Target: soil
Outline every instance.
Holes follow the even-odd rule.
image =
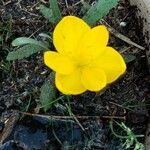
[[[45,113],[41,110],[37,110],[39,103],[40,88],[49,75],[50,70],[44,66],[42,53],[36,54],[26,59],[10,62],[6,61],[6,57],[9,51],[14,50],[11,46],[11,41],[17,37],[23,36],[30,37],[38,37],[38,34],[42,32],[52,32],[54,26],[44,19],[38,10],[40,4],[42,3],[48,6],[48,2],[43,0],[39,1],[33,0],[9,0],[7,1],[0,1],[0,34],[3,39],[0,43],[0,76],[1,74],[0,95],[0,149],[18,150],[44,150],[49,149],[53,150],[62,149],[66,150],[69,149],[76,150],[80,149],[91,150],[101,149],[108,150],[125,150],[124,146],[125,140],[115,137],[112,133],[109,122],[114,120],[114,129],[119,135],[121,130],[120,130],[115,122],[116,121],[120,123],[123,122],[137,135],[145,134],[146,127],[149,116],[149,103],[148,99],[150,98],[149,91],[150,77],[148,73],[147,61],[145,55],[145,51],[143,51],[126,43],[112,35],[110,39],[109,44],[120,51],[126,51],[123,53],[135,55],[136,59],[127,64],[128,68],[124,76],[120,78],[117,82],[107,87],[104,91],[97,93],[87,92],[79,96],[71,96],[71,109],[75,116],[88,116],[86,117],[79,118],[80,124],[71,119],[56,118],[50,119],[44,115],[49,115],[62,116],[67,114],[66,109],[61,101],[56,105],[55,105]],[[117,7],[110,12],[104,19],[109,25],[135,42],[142,46],[146,47],[142,35],[142,24],[136,19],[136,7],[131,6],[126,0],[122,0]],[[82,15],[81,9],[81,4],[75,5],[80,1],[76,0],[68,0],[69,7],[67,8],[64,1],[59,1],[59,4],[62,10],[63,15],[70,15],[72,14],[80,16]],[[140,143],[144,143],[144,137],[138,139]],[[22,116],[21,112],[25,111],[29,113]],[[58,96],[62,94],[57,92]],[[89,4],[93,4],[92,0]],[[37,115],[36,113],[41,114],[43,115]],[[122,27],[122,21],[124,25]]]

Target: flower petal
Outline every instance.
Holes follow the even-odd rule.
[[[77,71],[73,72],[74,73],[68,75],[64,75],[57,73],[56,72],[55,83],[57,88],[64,94],[71,95],[75,95],[80,94],[86,91],[86,90],[82,84],[81,81],[81,75],[79,71]]]
[[[100,68],[105,72],[107,79],[107,83],[111,83],[115,81],[118,78],[124,73],[126,69],[126,65],[123,58],[122,57],[116,50],[111,47],[106,47],[105,52],[101,55],[98,57],[100,58],[95,61],[96,62],[96,66]]]
[[[58,23],[54,31],[53,38],[54,44],[58,52],[59,51],[61,53],[66,53],[71,54],[76,52],[77,47],[78,43],[83,35],[90,30],[90,27],[81,19],[74,16],[66,16]]]
[[[82,70],[82,73],[81,80],[85,88],[86,88],[91,91],[99,91],[105,87],[106,85],[106,76],[104,72],[104,71],[101,70],[96,68],[84,68],[86,69]]]
[[[103,52],[107,45],[109,37],[109,33],[107,29],[104,25],[99,25],[99,26],[92,28],[89,32],[88,31],[82,39],[80,43],[80,45],[78,49],[79,49],[83,50],[81,52],[81,57],[86,60],[83,61],[88,61],[89,59],[89,61],[93,59],[99,55],[99,54]]]
[[[59,73],[64,74],[69,74],[75,70],[75,66],[73,62],[74,61],[72,61],[68,58],[67,57],[60,54],[56,52],[50,51],[48,51],[44,53],[44,61],[47,66],[53,70]]]

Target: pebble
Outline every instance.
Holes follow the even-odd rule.
[[[127,22],[120,22],[120,26],[123,27],[125,27],[127,24]]]

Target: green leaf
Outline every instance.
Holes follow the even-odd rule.
[[[59,21],[60,21],[62,17],[61,14],[60,9],[59,9],[57,0],[49,0],[51,10],[52,10],[53,17],[54,17],[56,25]]]
[[[123,57],[126,63],[129,63],[135,60],[136,58],[134,55],[130,54],[122,54]]]
[[[83,14],[87,12],[90,8],[90,4],[84,1],[82,1],[82,5],[83,5],[81,9],[81,11]]]
[[[90,7],[90,8],[83,18],[83,20],[84,20],[91,26],[95,25],[98,20],[102,19],[102,17],[104,17],[111,9],[117,5],[119,0],[98,0],[94,5]]]
[[[46,43],[39,41],[36,40],[31,38],[23,37],[18,37],[20,38],[16,38],[14,41],[13,39],[12,46],[21,46],[26,44],[30,44],[39,46],[45,49],[48,49],[49,45]]]
[[[49,8],[43,5],[40,5],[39,9],[40,11],[46,19],[48,19],[51,23],[55,24],[55,19],[52,12],[52,9]]]
[[[44,47],[40,47],[36,45],[27,44],[29,45],[24,45],[24,46],[19,48],[15,51],[9,52],[6,59],[9,61],[12,60],[21,59],[26,58],[33,54],[46,49],[42,48]]]
[[[52,43],[52,37],[49,35],[45,33],[40,33],[39,36],[42,37],[46,38],[50,40]]]
[[[46,81],[42,86],[40,90],[41,92],[40,98],[40,102],[42,106],[42,108],[43,108],[45,112],[51,107],[52,103],[52,102],[56,100],[56,89],[54,85],[55,84],[51,82],[53,81],[54,82],[54,78],[53,80],[54,76],[53,78],[54,74],[52,72],[50,75],[50,78],[52,81]]]

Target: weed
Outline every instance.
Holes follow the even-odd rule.
[[[139,142],[137,138],[142,138],[145,136],[143,135],[135,135],[132,130],[123,123],[124,122],[119,123],[115,121],[115,122],[119,127],[121,129],[121,133],[126,135],[120,135],[115,132],[113,126],[113,121],[110,121],[110,128],[114,136],[123,140],[124,141],[125,141],[123,145],[124,148],[126,149],[130,149],[132,146],[134,149],[135,150],[143,150],[145,149],[143,144]]]

